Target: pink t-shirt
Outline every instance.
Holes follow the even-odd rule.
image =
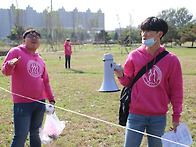
[[[72,54],[71,45],[66,42],[64,43],[65,55],[69,55],[70,56]]]
[[[171,101],[173,108],[173,121],[178,122],[181,115],[182,110],[183,96],[183,87],[182,72],[180,63],[177,57],[173,53],[169,53],[156,64],[139,79],[134,85],[132,89],[131,98],[130,108],[129,112],[136,114],[145,115],[165,115],[168,110],[168,105]],[[127,58],[124,66],[125,70],[124,73],[124,77],[119,78],[119,82],[126,87],[130,87],[131,83],[132,83],[133,79],[143,66],[145,65],[163,51],[166,49],[162,46],[153,56],[148,52],[147,52],[146,48],[143,44],[141,47],[133,51],[129,54]]]
[[[11,49],[7,55],[5,60],[2,66],[2,73],[7,76],[11,76],[11,87],[12,93],[15,93],[23,96],[32,98],[36,100],[42,100],[47,98],[49,101],[54,99],[49,82],[49,79],[47,71],[43,60],[39,55],[37,51],[35,54],[31,54],[29,50],[23,45],[19,46]],[[12,94],[13,103],[28,103],[33,101],[14,94]],[[9,63],[11,59],[16,58],[18,58],[21,57],[20,61],[15,65],[10,67]]]

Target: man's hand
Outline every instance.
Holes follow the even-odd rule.
[[[12,66],[16,65],[19,61],[20,61],[21,57],[17,58],[13,58],[12,61],[11,59],[9,64]]]
[[[124,69],[119,69],[115,68],[114,70],[114,74],[119,78],[122,78],[124,75]],[[121,67],[120,63],[119,66],[120,67]]]
[[[174,132],[175,134],[177,130],[177,126],[179,125],[179,122],[172,122],[173,127],[174,128],[170,127],[170,131],[174,130]]]

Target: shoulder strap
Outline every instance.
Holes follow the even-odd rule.
[[[164,51],[162,52],[158,55],[156,57],[155,63],[153,58],[150,62],[148,62],[147,66],[149,70],[150,69],[153,67],[153,62],[155,64],[159,61],[170,52],[167,51]],[[132,89],[133,86],[142,75],[146,73],[146,65],[144,66],[143,66],[141,70],[138,72],[136,76],[133,80],[131,87]]]

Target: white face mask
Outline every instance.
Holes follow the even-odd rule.
[[[145,40],[142,39],[142,43],[147,47],[150,47],[152,46],[156,43],[157,39],[155,42],[154,38],[160,33],[157,33],[157,35],[155,37]]]

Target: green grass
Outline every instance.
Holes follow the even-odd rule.
[[[52,53],[45,53],[48,47],[42,45],[39,50],[40,53],[46,64],[50,79],[51,86],[56,99],[56,105],[60,107],[84,114],[113,123],[118,124],[118,118],[119,100],[120,92],[108,93],[104,93],[98,92],[103,80],[103,57],[105,53],[109,53],[113,54],[114,62],[124,65],[127,55],[124,48],[113,45],[111,50],[108,48],[103,46],[84,45],[86,46],[72,46],[73,52],[71,63],[72,70],[65,70],[64,65],[64,57],[63,46],[60,51]],[[124,136],[125,130],[119,127],[108,125],[108,124],[56,108],[56,113],[60,120],[66,121],[66,127],[57,141],[53,142],[52,146],[58,146],[62,147],[69,146],[82,146],[103,147],[101,146],[118,147],[123,146],[124,142]],[[189,129],[194,141],[196,137],[196,113],[196,107],[195,109],[196,100],[196,49],[181,48],[175,47],[173,48],[168,48],[169,51],[175,53],[179,58],[182,65],[184,84],[184,96],[183,111],[181,119],[181,122],[185,122]],[[11,94],[0,89],[0,123],[1,121],[0,129],[1,137],[0,146],[9,146],[13,136],[13,128],[12,107]],[[10,90],[10,77],[3,76],[0,72],[0,87]],[[166,132],[168,132],[171,125],[171,120],[172,108],[168,112],[168,121]],[[146,138],[145,136],[141,146],[146,146]],[[5,57],[0,57],[0,64],[2,65]],[[122,87],[115,77],[117,85],[122,89]],[[29,146],[28,140],[25,146]],[[192,146],[196,146],[195,141]]]

